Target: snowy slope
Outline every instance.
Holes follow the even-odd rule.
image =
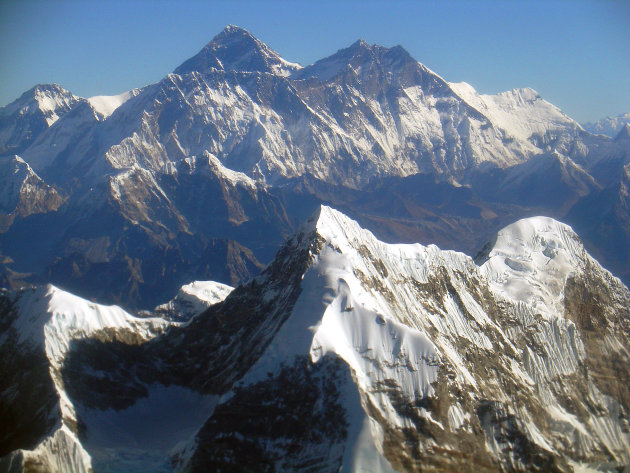
[[[114,111],[132,97],[134,97],[140,93],[140,89],[134,89],[123,93],[112,96],[94,96],[87,99],[87,100],[93,108],[105,118],[111,116]]]
[[[154,309],[155,315],[171,320],[182,321],[186,321],[195,315],[201,314],[206,309],[210,306],[224,300],[233,289],[230,286],[213,281],[194,281],[192,283],[182,286],[175,298],[167,303],[159,306]]]
[[[289,244],[304,247],[309,233],[319,245],[301,282],[302,289],[289,317],[266,350],[229,396],[222,400],[183,457],[183,469],[193,471],[242,463],[244,457],[230,457],[243,445],[254,442],[280,470],[294,471],[295,466],[281,460],[287,442],[271,434],[256,435],[237,419],[227,423],[222,417],[235,409],[258,410],[263,419],[271,401],[249,399],[249,392],[264,399],[273,391],[274,384],[287,379],[298,393],[303,380],[295,370],[310,357],[313,373],[334,378],[337,388],[337,415],[346,416],[345,438],[333,425],[328,448],[332,455],[316,471],[358,471],[367,458],[350,452],[371,452],[372,471],[415,470],[430,464],[436,471],[454,471],[473,464],[478,470],[548,471],[552,468],[571,471],[570,462],[610,461],[627,464],[630,438],[624,426],[626,414],[616,418],[628,399],[611,397],[610,387],[578,370],[592,359],[605,360],[605,350],[593,351],[589,337],[561,297],[577,276],[590,277],[616,294],[618,302],[609,309],[610,323],[617,325],[627,312],[628,290],[587,255],[571,228],[547,218],[524,219],[502,231],[481,268],[465,255],[417,245],[385,245],[339,212],[325,207]],[[608,332],[606,345],[624,359],[630,357],[627,342],[613,331]],[[297,461],[317,462],[317,445],[308,445],[294,454]],[[211,446],[220,438],[232,438],[220,451]],[[360,397],[348,395],[349,384],[346,369]],[[323,405],[331,402],[325,393],[318,394]],[[334,360],[343,360],[345,369],[339,372]],[[581,383],[588,385],[587,395],[575,387]],[[466,450],[465,460],[459,460],[463,444]],[[219,451],[228,456],[217,464]],[[587,407],[591,402],[601,407],[595,410]],[[265,296],[273,300],[275,291]],[[400,440],[403,431],[408,441]]]
[[[3,337],[14,337],[18,346],[44,349],[56,399],[49,411],[55,422],[38,443],[22,454],[52,463],[68,457],[60,471],[79,471],[90,464],[104,471],[117,465],[118,471],[213,471],[226,468],[248,468],[263,464],[280,471],[350,471],[418,471],[428,467],[435,471],[568,471],[604,461],[614,467],[629,464],[630,436],[627,431],[629,398],[623,384],[629,372],[630,291],[587,254],[570,227],[541,216],[525,219],[503,229],[475,261],[463,254],[431,246],[385,244],[343,214],[324,206],[290,239],[263,273],[185,324],[170,324],[162,319],[136,319],[117,308],[90,303],[51,287],[22,292],[5,313],[11,322]],[[183,288],[179,300],[214,299],[215,284],[199,283]],[[75,422],[84,424],[87,439],[76,440]],[[18,389],[18,401],[28,394]]]
[[[565,114],[559,109],[542,98],[537,92],[530,88],[515,89],[494,95],[479,94],[470,84],[463,82],[459,83],[449,83],[450,87],[462,98],[486,116],[497,126],[514,138],[525,141],[529,140],[533,135],[544,136],[549,133],[559,133],[581,129],[580,125]]]
[[[482,267],[482,271],[496,294],[503,294],[508,300],[525,302],[537,312],[546,317],[550,317],[563,311],[564,297],[563,290],[567,278],[571,273],[583,271],[590,259],[577,236],[571,228],[550,218],[538,217],[519,221],[501,230],[494,245]]]
[[[43,352],[49,364],[49,382],[53,383],[55,395],[54,403],[45,414],[52,428],[33,448],[16,450],[2,460],[5,467],[12,462],[24,465],[36,462],[49,471],[70,472],[91,472],[91,458],[78,440],[77,417],[74,405],[67,395],[61,373],[65,358],[74,340],[92,337],[101,337],[112,340],[120,338],[141,342],[149,339],[164,331],[169,324],[161,319],[137,319],[118,307],[95,304],[49,285],[35,289],[26,289],[12,294],[2,293],[3,298],[10,300],[14,317],[11,321],[10,312],[3,314],[10,320],[10,325],[4,328],[2,335],[3,343],[15,344],[21,354]],[[10,386],[19,397],[9,398],[13,409],[19,409],[20,384]],[[30,385],[21,388],[29,390]]]

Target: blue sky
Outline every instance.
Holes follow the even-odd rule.
[[[395,1],[208,1],[64,1],[0,0],[0,106],[9,103],[34,84],[56,82],[79,96],[114,94],[157,81],[199,50],[229,23],[244,27],[289,60],[307,64],[333,53],[360,38],[387,46],[401,44],[418,60],[449,81],[467,81],[482,93],[493,93],[517,87],[531,87],[580,122],[630,111],[630,0],[500,1]]]

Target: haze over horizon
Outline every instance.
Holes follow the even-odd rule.
[[[629,33],[630,3],[621,1],[479,2],[447,1],[436,4],[425,2],[320,2],[313,4],[290,1],[264,2],[98,2],[92,0],[84,2],[5,2],[0,5],[0,60],[4,66],[0,71],[0,106],[5,106],[37,83],[57,83],[78,96],[111,95],[156,82],[198,51],[228,24],[243,27],[288,60],[307,65],[353,43],[358,38],[386,46],[402,45],[413,57],[451,82],[467,81],[481,93],[495,93],[521,87],[530,87],[578,121],[585,122],[630,111],[630,96],[627,79],[630,75]]]

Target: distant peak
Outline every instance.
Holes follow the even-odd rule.
[[[371,47],[365,40],[360,38],[351,45],[348,49],[371,49]]]
[[[346,57],[353,57],[360,56],[364,54],[373,52],[374,47],[369,44],[363,39],[359,39],[346,48],[339,50],[336,55],[340,55]]]
[[[390,48],[376,44],[372,45],[368,44],[365,40],[359,39],[347,47],[339,50],[332,55],[320,60],[298,72],[294,78],[316,77],[323,81],[327,81],[331,79],[351,67],[353,70],[357,71],[366,66],[377,64],[387,70],[395,71],[410,63],[419,64],[402,46],[398,45]]]
[[[617,135],[614,140],[616,142],[621,141],[630,140],[630,123],[625,123]]]
[[[322,227],[330,226],[330,222],[335,220],[336,216],[346,217],[339,212],[323,204],[321,204],[302,225],[299,233],[310,233],[314,231],[317,232]]]
[[[535,90],[529,87],[524,87],[522,88],[515,88],[509,91],[498,94],[501,95],[510,95],[514,97],[519,98],[524,101],[532,101],[536,100],[541,99],[540,94]]]
[[[53,83],[51,84],[38,84],[34,86],[23,94],[23,97],[34,97],[38,95],[38,94],[57,95],[72,96],[71,92],[70,92],[58,84]]]
[[[256,42],[259,42],[250,32],[243,28],[230,24],[225,27],[221,32],[214,37],[207,47],[215,44],[219,44],[226,40],[236,39],[240,38],[245,39]]]
[[[223,32],[227,33],[238,32],[243,32],[249,34],[249,32],[245,29],[241,27],[232,24],[228,24],[224,29]]]
[[[263,72],[276,75],[287,76],[299,68],[299,65],[286,61],[264,43],[256,38],[248,31],[238,26],[228,25],[218,34],[197,54],[185,62],[175,70],[175,74],[183,74],[195,71],[197,72],[206,73],[213,69],[227,71],[232,70],[242,72]]]

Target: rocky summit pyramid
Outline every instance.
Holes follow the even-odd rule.
[[[348,471],[577,471],[594,463],[614,469],[630,463],[628,376],[630,364],[630,291],[588,255],[572,228],[542,216],[521,220],[501,230],[476,258],[432,246],[384,244],[345,215],[323,206],[280,250],[275,259],[258,277],[228,293],[205,282],[185,291],[189,300],[210,308],[175,321],[158,317],[137,319],[118,308],[96,305],[51,287],[2,294],[3,345],[2,370],[13,374],[3,378],[3,469],[27,469],[33,465],[47,471],[301,471],[327,472]]]

